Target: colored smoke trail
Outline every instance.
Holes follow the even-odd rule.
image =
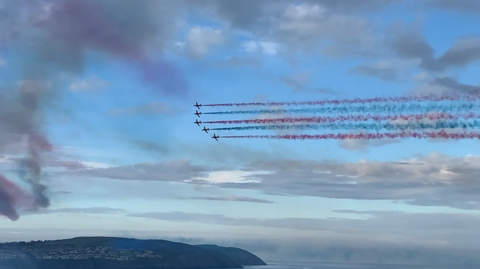
[[[268,110],[256,110],[234,111],[208,112],[202,114],[222,115],[245,114],[273,114],[296,113],[364,113],[381,112],[394,113],[417,112],[433,112],[433,111],[442,113],[466,111],[472,110],[480,108],[480,105],[471,103],[469,104],[431,104],[423,105],[419,104],[399,105],[394,105],[388,104],[380,105],[374,104],[366,106],[358,106],[354,107],[346,106],[333,107],[313,108],[288,109]]]
[[[434,132],[407,132],[385,133],[356,133],[358,134],[342,133],[336,134],[332,133],[312,135],[303,134],[297,135],[256,135],[234,136],[220,136],[220,138],[228,138],[251,139],[275,139],[298,140],[322,140],[333,139],[337,140],[356,139],[363,139],[367,140],[384,139],[410,138],[423,139],[452,139],[456,140],[465,139],[480,139],[480,132],[447,133],[445,130]]]
[[[356,130],[360,129],[367,130],[374,130],[376,131],[384,129],[392,131],[415,129],[436,129],[473,128],[480,128],[480,121],[476,120],[472,122],[460,121],[461,122],[452,121],[440,121],[433,123],[424,123],[420,122],[406,123],[339,123],[321,124],[283,125],[274,125],[252,126],[235,127],[213,128],[210,130],[215,131],[231,131],[235,130],[239,131],[250,130],[276,130],[309,129],[351,130]]]
[[[382,102],[393,102],[395,103],[417,101],[420,102],[432,101],[436,102],[441,101],[475,101],[479,100],[480,95],[423,95],[421,96],[411,96],[389,97],[384,97],[366,98],[362,99],[358,98],[352,99],[327,100],[315,101],[291,102],[261,102],[239,103],[210,104],[208,104],[202,106],[219,107],[246,106],[290,106],[313,105],[326,105],[333,104],[331,105],[348,104],[356,104],[354,103],[362,104]]]
[[[16,202],[16,195],[20,192],[20,188],[6,178],[0,174],[0,215],[3,215],[7,217],[11,220],[15,221],[19,219],[19,214],[15,208]]]
[[[467,114],[455,114],[439,113],[417,114],[410,114],[404,115],[400,114],[394,115],[349,115],[343,116],[343,115],[331,117],[310,117],[294,118],[290,117],[284,118],[257,119],[235,120],[209,121],[203,122],[207,124],[265,124],[272,123],[270,124],[281,123],[325,123],[341,121],[364,121],[401,120],[452,120],[465,119],[480,118],[480,114],[476,114],[472,112]]]

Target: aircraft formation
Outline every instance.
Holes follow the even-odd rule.
[[[194,108],[195,106],[198,110],[195,111],[194,115],[195,115],[199,118],[201,117],[202,113],[198,111],[200,108],[201,110],[202,105],[197,102],[196,102],[194,106]],[[199,127],[202,122],[197,119],[196,119],[194,123],[195,125],[196,123]],[[217,142],[219,138],[215,133],[211,138],[215,139]],[[202,130],[203,131],[206,133],[211,129],[207,128],[204,126]]]
[[[331,140],[360,139],[364,140],[385,139],[450,139],[454,140],[467,139],[480,139],[480,94],[447,94],[441,95],[400,96],[323,100],[312,101],[232,103],[210,104],[203,104],[195,103],[195,122],[198,126],[216,124],[221,126],[208,128],[204,126],[201,130],[208,134],[210,132],[232,132],[257,131],[262,133],[243,135],[226,135],[218,136],[214,133],[211,138],[216,140],[223,139],[276,139],[299,140]],[[210,120],[204,121],[198,120],[205,115],[229,116],[238,115],[252,115],[247,119],[236,119]],[[222,111],[207,111],[201,112],[202,107],[213,108],[228,108]],[[238,108],[233,110],[229,109],[234,107]],[[275,134],[269,134],[272,130]]]

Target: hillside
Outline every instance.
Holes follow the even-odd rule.
[[[159,268],[166,269],[239,268],[243,268],[242,265],[266,265],[261,259],[245,250],[234,248],[226,248],[218,246],[196,246],[163,240],[143,240],[109,237],[80,237],[71,239],[49,241],[21,242],[0,244],[0,269],[62,269],[66,268],[77,269],[155,269]]]
[[[262,265],[266,265],[266,263],[258,257],[247,251],[239,248],[229,247],[223,247],[215,245],[194,245],[197,247],[204,249],[217,251],[225,255],[231,259],[235,262],[245,266]]]

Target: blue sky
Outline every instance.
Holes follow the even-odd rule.
[[[311,233],[314,239],[327,240],[326,235],[304,225],[317,220],[319,228],[357,243],[368,237],[368,242],[385,242],[384,237],[394,235],[400,244],[456,246],[466,243],[453,236],[468,228],[441,226],[419,236],[415,231],[427,227],[432,217],[479,223],[480,200],[476,194],[480,145],[478,141],[395,140],[363,141],[214,140],[194,124],[194,103],[223,103],[265,101],[301,101],[344,98],[385,97],[424,93],[461,93],[466,86],[479,90],[480,53],[479,4],[465,0],[451,4],[441,0],[417,1],[402,0],[349,2],[313,1],[246,1],[241,7],[226,1],[143,1],[136,7],[125,1],[87,1],[80,3],[65,1],[36,1],[22,4],[1,0],[0,11],[10,15],[0,19],[0,52],[0,132],[6,134],[0,141],[0,173],[24,189],[20,197],[0,199],[0,203],[12,203],[21,216],[15,221],[0,217],[0,231],[10,240],[48,239],[90,233],[142,236],[186,235],[214,240],[221,238],[274,238],[280,234],[293,238]],[[33,176],[36,183],[48,186],[44,193],[34,193],[18,171],[20,162],[32,159],[42,164],[42,174]],[[52,149],[33,156],[26,141],[33,133],[40,134],[53,145]],[[397,220],[383,211],[395,211],[407,220],[400,229],[380,229],[379,225],[388,225]],[[243,116],[203,115],[200,120],[236,119]],[[50,198],[50,206],[36,204],[31,200],[38,196]],[[327,224],[334,217],[348,228]],[[477,238],[480,234],[472,228],[470,238]],[[368,222],[365,227],[354,224],[360,220]],[[202,107],[201,112],[214,111],[211,107]],[[452,235],[438,232],[452,228]],[[472,246],[478,243],[472,239],[465,244]],[[39,104],[35,107],[22,97]]]

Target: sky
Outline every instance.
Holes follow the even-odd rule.
[[[310,0],[300,1],[266,0],[225,1],[161,0],[84,0],[0,0],[0,213],[0,241],[12,241],[63,238],[84,235],[116,235],[147,238],[186,237],[212,242],[220,240],[262,240],[274,242],[286,241],[407,246],[461,249],[479,248],[480,143],[475,140],[401,139],[379,140],[297,140],[213,139],[195,124],[194,103],[279,102],[474,92],[480,90],[478,75],[480,68],[480,2],[473,0],[375,0],[353,1]],[[201,120],[238,119],[241,115],[202,115]],[[202,113],[228,109],[203,106]]]

